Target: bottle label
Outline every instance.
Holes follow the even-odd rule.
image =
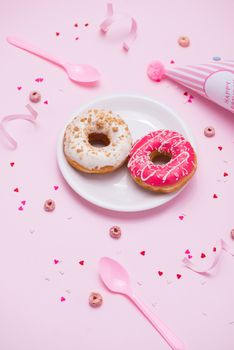
[[[204,88],[207,96],[211,100],[215,102],[225,108],[234,113],[234,73],[233,73],[229,71],[218,71],[213,74],[206,80]]]

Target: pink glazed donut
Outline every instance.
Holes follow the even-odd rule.
[[[196,154],[190,143],[180,134],[174,131],[166,130],[159,130],[150,133],[135,142],[131,149],[129,157],[128,168],[134,181],[141,186],[152,191],[166,193],[173,192],[181,188],[192,177],[196,170],[197,165]],[[157,160],[160,161],[164,160],[163,164],[157,164]]]

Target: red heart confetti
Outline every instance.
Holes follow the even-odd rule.
[[[184,92],[184,96],[188,96],[188,92]]]
[[[55,185],[54,186],[54,190],[58,190],[59,188],[59,186]]]
[[[13,167],[15,163],[13,161],[12,163],[11,161],[10,166]]]
[[[190,250],[188,248],[185,252],[185,254],[190,254]]]
[[[78,23],[76,23],[75,22],[74,27],[78,27]]]
[[[192,257],[192,255],[188,255],[188,259],[191,259]]]
[[[216,247],[213,247],[213,252],[216,252],[217,248],[216,250]]]
[[[170,64],[174,64],[175,62],[176,61],[172,60],[171,59]]]
[[[42,78],[36,78],[35,81],[38,82],[43,82],[44,79]]]
[[[54,264],[58,264],[59,262],[59,260],[55,259],[54,260]]]
[[[82,261],[79,261],[79,264],[83,266],[84,264],[84,260],[80,260]]]
[[[22,86],[18,86],[17,89],[20,91],[22,88]]]
[[[179,279],[183,276],[180,274],[175,275],[177,276],[177,279]]]
[[[192,103],[192,101],[189,97],[188,102],[188,103]]]
[[[145,251],[141,251],[140,254],[143,256],[145,256]]]
[[[85,23],[84,26],[86,27],[90,24],[87,23]]]
[[[213,194],[213,198],[216,199],[218,198],[217,194]]]
[[[20,189],[16,188],[15,187],[14,192],[19,192],[19,190]]]
[[[79,40],[79,37],[75,37],[75,40]]]
[[[161,276],[163,275],[163,272],[162,271],[158,271],[158,275]]]
[[[21,202],[22,205],[25,205],[26,203],[25,199],[24,201],[23,199]]]
[[[180,218],[179,219],[182,221],[184,218],[184,216],[182,215],[178,217]]]
[[[207,257],[206,256],[204,253],[203,253],[201,253],[201,257],[202,259]]]
[[[18,209],[19,211],[23,211],[23,207],[21,205]]]
[[[192,95],[189,96],[190,99],[194,99],[194,96]]]
[[[218,146],[218,149],[221,151],[223,147],[222,146]]]
[[[61,302],[63,302],[67,300],[62,296],[60,299]]]
[[[226,172],[225,171],[223,175],[224,177],[228,176],[228,173]]]
[[[43,103],[47,105],[48,105],[48,100],[45,100]]]
[[[58,32],[56,32],[56,36],[59,36],[61,34]]]

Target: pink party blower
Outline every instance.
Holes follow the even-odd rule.
[[[178,83],[183,85],[204,97],[223,107],[233,113],[234,113],[234,61],[223,61],[205,64],[194,65],[190,65],[183,67],[174,67],[170,69],[165,69],[164,65],[159,61],[152,61],[147,69],[147,73],[150,79],[159,82],[164,76],[168,77]]]

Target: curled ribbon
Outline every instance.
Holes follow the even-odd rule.
[[[100,30],[104,33],[106,33],[109,29],[112,24],[117,21],[125,17],[129,18],[131,22],[131,26],[130,31],[126,39],[123,43],[123,49],[127,51],[128,51],[131,45],[136,38],[137,28],[137,23],[135,19],[129,15],[127,14],[114,14],[113,10],[113,6],[112,3],[107,3],[107,14],[105,19],[100,25]]]
[[[198,273],[201,274],[206,274],[216,266],[218,262],[223,251],[225,251],[229,253],[230,255],[234,256],[234,253],[228,245],[224,240],[220,239],[215,246],[216,250],[214,253],[215,253],[215,256],[212,262],[209,266],[206,266],[206,268],[199,266],[196,265],[192,262],[186,257],[182,260],[186,267],[193,271]]]
[[[17,143],[13,137],[9,134],[5,128],[4,124],[7,122],[18,119],[28,120],[26,121],[34,122],[36,119],[38,115],[38,114],[28,103],[25,107],[27,108],[30,114],[24,114],[10,115],[3,117],[1,121],[0,122],[0,130],[7,140],[11,145],[13,149],[17,148]]]

